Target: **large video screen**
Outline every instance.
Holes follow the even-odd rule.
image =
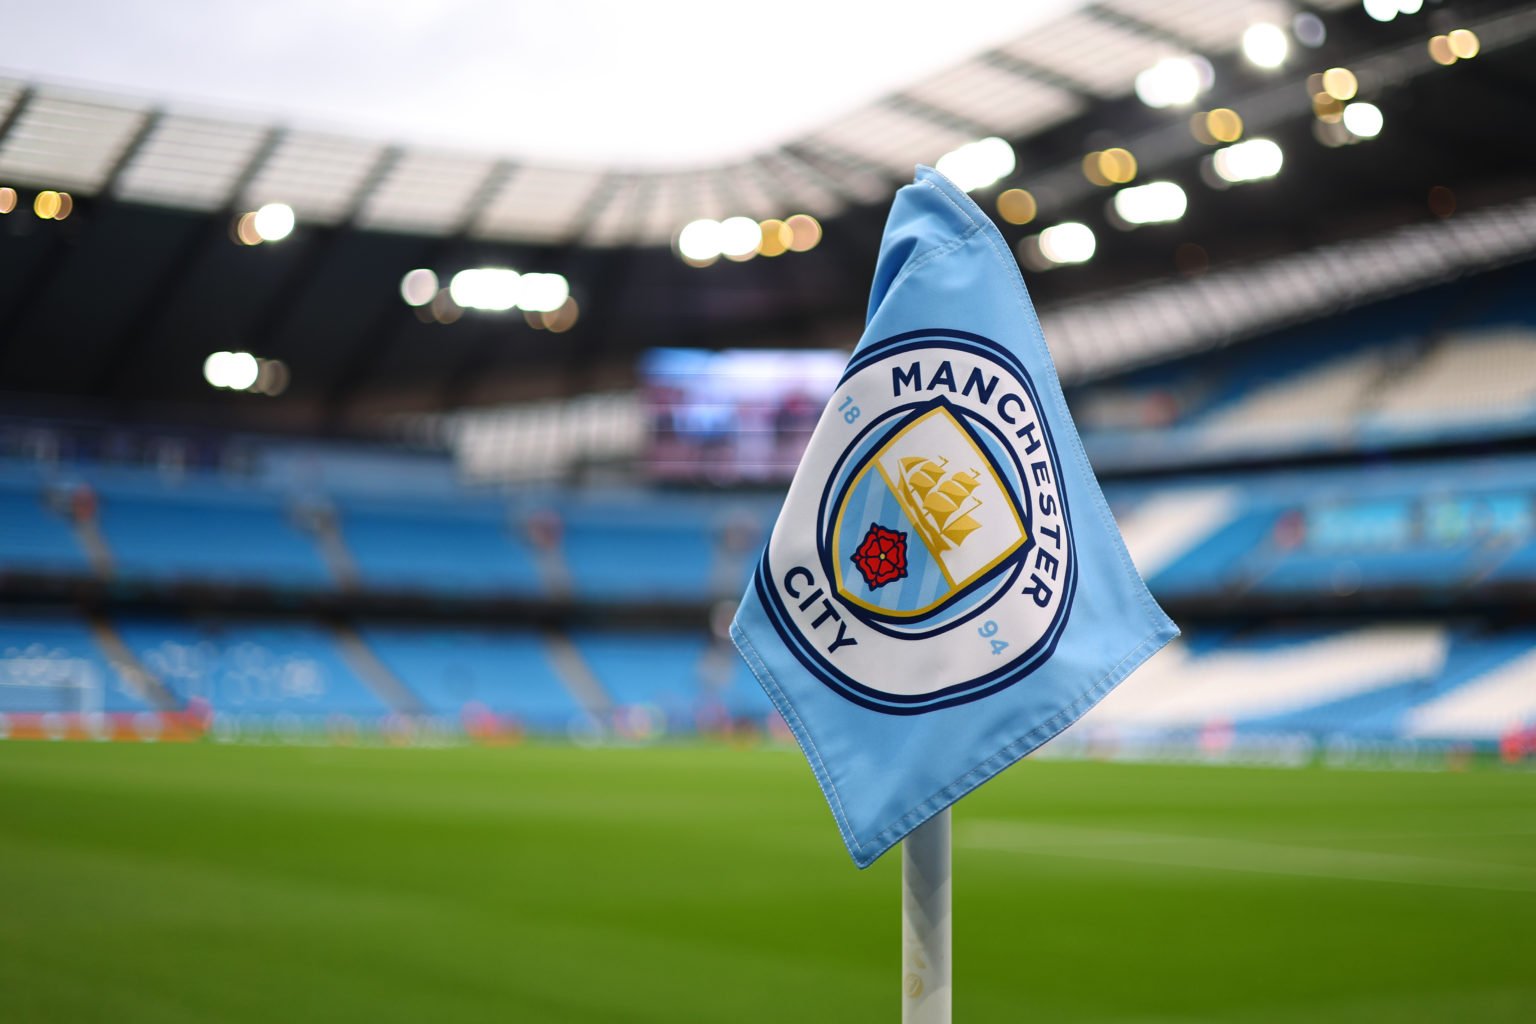
[[[667,348],[650,350],[641,360],[641,383],[650,425],[647,466],[653,480],[720,484],[784,482],[792,476],[817,421],[848,361],[847,350],[710,350]]]

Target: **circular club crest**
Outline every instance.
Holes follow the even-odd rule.
[[[978,699],[1018,682],[1049,658],[1069,614],[1077,573],[1069,509],[1051,432],[1026,369],[1011,352],[984,337],[956,331],[929,330],[892,337],[858,351],[817,426],[754,581],[770,620],[790,651],[817,677],[848,700],[893,715],[922,713]]]

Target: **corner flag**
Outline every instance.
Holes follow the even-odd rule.
[[[997,229],[967,195],[930,168],[919,168],[915,182],[897,192],[879,255],[863,336],[814,433],[732,627],[733,640],[807,756],[855,864],[864,868],[918,826],[1074,722],[1178,631],[1150,596],[1130,559],[1081,447],[1032,305],[1008,247]]]

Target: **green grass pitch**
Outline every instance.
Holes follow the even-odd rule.
[[[11,743],[0,745],[0,1019],[9,1022],[597,1022],[890,1022],[899,1018],[899,858],[889,855],[866,873],[852,868],[806,766],[794,750],[681,745],[646,749],[506,748],[405,749]],[[1020,764],[956,809],[956,1016],[961,1021],[1347,1023],[1536,1020],[1536,774],[1489,769],[1437,774],[1039,762]]]

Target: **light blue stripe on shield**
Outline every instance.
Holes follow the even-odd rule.
[[[856,483],[845,504],[838,553],[839,567],[845,590],[863,602],[891,611],[905,611],[920,608],[937,600],[949,588],[943,572],[929,552],[881,475],[871,467]],[[871,591],[852,558],[872,524],[907,533],[907,577]]]

